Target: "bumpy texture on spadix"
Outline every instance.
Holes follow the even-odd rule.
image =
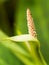
[[[31,36],[36,37],[37,37],[37,35],[35,29],[34,22],[29,9],[27,9],[27,21],[28,31]]]

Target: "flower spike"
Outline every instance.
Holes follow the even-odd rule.
[[[37,36],[35,29],[34,22],[29,9],[27,9],[27,23],[29,34],[34,37],[38,37]]]

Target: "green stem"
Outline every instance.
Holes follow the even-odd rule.
[[[28,42],[28,43],[30,47],[30,52],[35,63],[35,65],[47,65],[40,51],[38,43],[40,42],[35,42],[35,40],[32,44],[32,42]]]

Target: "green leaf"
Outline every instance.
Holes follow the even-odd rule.
[[[20,35],[20,36],[9,37],[7,36],[7,40],[5,35],[5,39],[3,41],[1,41],[1,44],[3,44],[5,47],[7,47],[8,49],[10,49],[15,56],[18,57],[18,59],[20,59],[25,65],[30,65],[31,64],[31,65],[47,65],[41,53],[39,47],[41,47],[39,46],[40,44],[39,41],[37,40],[38,39],[30,36],[31,36],[26,34],[26,35]],[[21,47],[21,45],[18,45],[19,44],[18,41],[20,42],[25,42],[25,43],[23,43],[23,47]],[[24,47],[26,46],[26,48],[25,49],[23,48]],[[29,50],[27,51],[26,48]],[[19,37],[20,37],[20,40]],[[3,34],[4,35],[4,34]],[[28,36],[28,37],[27,37]],[[22,39],[23,38],[23,39]],[[26,38],[26,39],[25,38]],[[19,40],[18,39],[19,39]],[[17,43],[16,42],[17,42]],[[20,43],[21,44],[21,43]],[[26,44],[26,45],[25,44]],[[24,46],[25,45],[25,46]]]

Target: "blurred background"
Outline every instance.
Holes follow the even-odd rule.
[[[26,15],[26,11],[28,7],[31,11],[32,16],[34,20],[35,26],[37,32],[38,38],[40,42],[41,47],[40,48],[41,51],[48,65],[49,65],[49,0],[0,0],[0,30],[2,30],[6,35],[11,36],[17,35],[20,34],[24,34],[28,33],[27,24]],[[1,43],[0,45],[0,65],[25,65],[23,63],[10,52],[9,49],[5,48]],[[0,35],[1,37],[2,32]],[[7,63],[4,62],[5,60],[6,62]]]

